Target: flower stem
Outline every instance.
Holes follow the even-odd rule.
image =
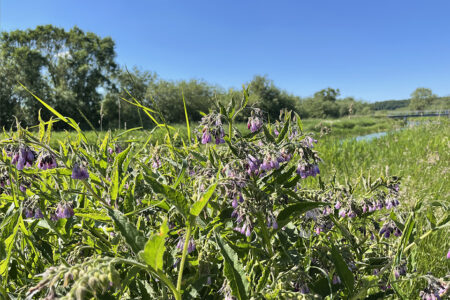
[[[177,284],[177,290],[181,295],[181,286],[183,273],[184,269],[184,265],[186,260],[188,249],[189,242],[191,233],[191,226],[188,222],[187,227],[187,231],[185,237],[184,245],[183,249],[182,256],[180,264],[180,268],[179,270]]]

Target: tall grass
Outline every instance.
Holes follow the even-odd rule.
[[[338,181],[343,182],[348,178],[354,178],[359,174],[371,175],[375,177],[384,173],[387,167],[391,174],[399,174],[402,178],[400,197],[405,213],[410,211],[416,201],[423,201],[430,205],[417,216],[417,236],[431,230],[435,225],[436,220],[432,220],[430,209],[439,216],[443,216],[446,210],[450,209],[450,123],[448,119],[444,118],[390,133],[386,136],[368,141],[357,141],[353,139],[342,139],[331,136],[321,140],[317,147],[324,164],[322,175],[326,178],[336,177]],[[425,274],[430,271],[438,276],[444,276],[450,273],[450,262],[445,257],[450,245],[450,227],[446,229],[432,233],[420,241],[412,251],[418,274]],[[417,295],[419,289],[425,286],[425,280],[414,280],[403,284],[403,290],[408,300],[413,294]],[[432,203],[443,203],[443,208]]]

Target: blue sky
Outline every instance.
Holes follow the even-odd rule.
[[[162,78],[175,80],[192,78],[201,79],[228,88],[239,88],[256,74],[267,75],[279,87],[291,93],[301,96],[308,96],[321,89],[328,87],[339,88],[344,96],[351,96],[369,101],[407,98],[416,87],[422,86],[430,88],[438,95],[450,95],[450,1],[383,0],[337,0],[279,1],[249,0],[232,1],[218,0],[199,1],[195,0],[172,1],[168,0],[124,1],[86,0],[72,1],[50,0],[0,0],[0,30],[8,30],[32,28],[37,25],[52,24],[69,29],[75,25],[86,31],[91,31],[101,36],[110,36],[115,40],[118,63],[130,67],[135,66],[155,72]]]

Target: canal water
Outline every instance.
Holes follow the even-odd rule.
[[[374,139],[379,138],[388,134],[388,132],[376,132],[378,133],[374,133],[365,135],[358,136],[355,138],[353,138],[357,141],[370,141]]]

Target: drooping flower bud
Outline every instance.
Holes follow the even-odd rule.
[[[90,178],[89,177],[89,174],[87,170],[86,169],[82,167],[77,164],[74,164],[74,166],[72,172],[71,178],[73,179],[77,179],[81,180]]]

